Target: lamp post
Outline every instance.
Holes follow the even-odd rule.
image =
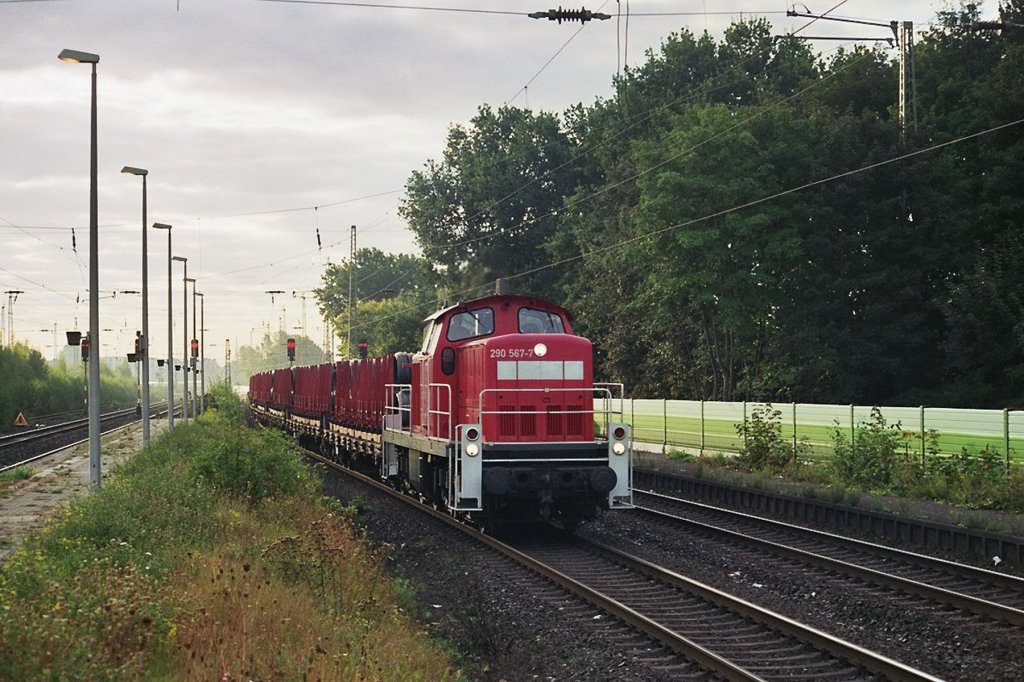
[[[89,423],[90,481],[95,488],[101,485],[100,435],[100,414],[99,321],[98,298],[99,292],[98,261],[97,116],[97,66],[99,55],[75,50],[63,49],[58,56],[59,60],[75,63],[87,63],[91,65],[91,126],[90,149],[90,221],[89,296],[90,300],[89,325],[90,342],[89,351]]]
[[[149,344],[148,313],[148,245],[147,222],[147,182],[148,170],[126,166],[120,172],[127,174],[141,176],[143,181],[142,210],[142,333],[140,340],[137,361],[141,363],[142,403],[142,421],[143,443],[144,447],[149,445],[151,436],[150,425],[149,358],[148,348]]]
[[[188,353],[188,348],[189,344],[188,340],[187,289],[187,257],[172,256],[172,260],[182,262],[184,267],[183,286],[183,322],[184,350],[182,363],[183,379],[183,400],[182,421],[187,424],[188,420],[188,404],[189,400],[187,371]]]
[[[199,343],[200,389],[199,396],[199,410],[200,414],[205,413],[205,312],[205,298],[202,292],[196,294],[200,299],[200,312]]]
[[[192,371],[192,401],[191,406],[193,418],[197,417],[199,396],[198,390],[197,359],[199,354],[196,325],[196,282],[195,278],[187,278],[185,283],[192,282],[192,328],[191,345],[192,351],[189,363]]]
[[[142,379],[140,375],[141,368],[137,365],[137,402],[136,406],[137,414],[145,419],[144,413],[145,411],[141,395],[141,391]],[[135,345],[134,360],[129,359],[129,362],[137,363],[141,361],[142,353],[141,349],[142,345],[142,341],[138,331],[136,332]],[[139,295],[141,292],[137,290],[116,290],[113,295],[120,294]],[[117,341],[120,342],[120,336]]]
[[[168,319],[167,372],[167,395],[168,429],[173,431],[174,423],[173,364],[173,331],[172,308],[172,271],[171,224],[154,223],[152,228],[167,230],[168,240],[168,259],[167,280],[168,304],[167,309]]]

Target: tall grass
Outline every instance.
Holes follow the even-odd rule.
[[[444,680],[458,677],[440,647],[425,639],[398,606],[399,599],[378,558],[363,544],[342,508],[318,496],[319,483],[308,474],[297,451],[280,435],[247,429],[224,415],[241,411],[222,405],[220,412],[212,412],[156,440],[151,447],[116,467],[102,489],[75,501],[41,533],[32,537],[0,569],[0,679],[304,679]]]

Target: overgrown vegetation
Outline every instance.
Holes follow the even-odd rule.
[[[837,424],[832,430],[833,453],[828,458],[811,460],[800,457],[800,443],[794,456],[793,445],[781,438],[781,414],[768,404],[754,409],[749,419],[736,425],[737,433],[745,437],[745,445],[738,457],[701,457],[700,464],[723,468],[741,468],[755,475],[755,480],[782,475],[787,479],[808,484],[800,490],[804,496],[849,503],[855,501],[858,492],[899,495],[912,498],[933,500],[972,508],[1024,513],[1024,470],[1016,464],[1007,468],[1004,454],[988,445],[975,453],[963,448],[957,457],[939,455],[938,434],[932,430],[926,438],[926,453],[923,458],[916,448],[912,451],[908,444],[919,439],[919,435],[903,431],[900,424],[888,424],[878,408],[872,408],[869,418],[850,430]]]
[[[38,351],[20,343],[0,348],[0,431],[9,429],[20,412],[30,419],[38,416],[80,410],[84,413],[85,381],[81,365],[70,367],[62,361],[51,367]],[[101,362],[101,403],[104,407],[129,404],[136,399],[136,377],[127,363],[113,368]]]
[[[73,502],[43,533],[31,537],[0,569],[0,679],[333,679],[440,680],[457,678],[441,648],[425,640],[396,604],[396,592],[407,601],[404,585],[393,586],[379,559],[362,542],[344,510],[318,496],[318,482],[307,473],[296,450],[277,434],[247,430],[228,416],[231,390],[225,386],[213,390],[220,408],[156,440],[151,447],[117,467],[102,489]]]

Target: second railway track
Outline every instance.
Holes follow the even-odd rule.
[[[80,441],[88,435],[88,419],[76,419],[19,433],[7,434],[0,439],[0,473],[25,465],[47,456],[55,451],[68,447]],[[107,412],[101,416],[101,430],[106,431],[139,419],[135,407]],[[165,404],[153,406],[153,416],[166,413]]]
[[[794,560],[830,572],[905,594],[917,596],[937,604],[1018,626],[1024,626],[1024,579],[1017,577],[789,524],[650,492],[636,491],[637,511],[661,523],[685,527],[699,533],[718,536],[738,546],[745,546],[787,560]]]

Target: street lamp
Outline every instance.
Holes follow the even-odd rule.
[[[172,311],[172,272],[171,225],[162,223],[153,223],[153,229],[167,230],[168,240],[168,285],[167,289],[168,297],[168,321],[167,372],[167,395],[168,429],[173,431],[174,421],[173,366],[173,334]]]
[[[90,342],[89,351],[89,423],[90,481],[95,488],[101,485],[100,435],[100,354],[98,294],[99,294],[98,241],[97,120],[97,66],[99,55],[75,50],[63,49],[57,57],[62,61],[91,64],[91,133],[90,156],[90,221],[89,296],[90,300],[89,325]]]
[[[187,257],[173,256],[171,260],[182,262],[184,267],[183,284],[183,311],[184,323],[183,327],[184,345],[184,351],[182,364],[183,376],[183,408],[182,421],[187,424],[188,420],[188,403],[189,399],[188,388],[187,366],[188,350],[188,326],[187,322],[188,318],[187,313]]]
[[[199,396],[198,391],[197,359],[199,354],[198,343],[196,332],[196,278],[186,278],[186,287],[188,282],[192,282],[192,325],[191,348],[191,357],[189,362],[193,376],[192,379],[193,385],[191,410],[192,408],[192,417],[197,417]]]
[[[121,170],[122,174],[141,176],[143,181],[142,216],[142,333],[140,340],[137,361],[142,363],[141,368],[142,398],[142,422],[143,442],[144,448],[150,444],[150,425],[149,360],[148,348],[149,344],[148,313],[148,250],[147,217],[147,180],[148,170],[126,166]]]
[[[199,362],[200,368],[200,389],[199,398],[200,402],[199,407],[200,414],[205,413],[205,321],[205,298],[202,292],[196,294],[200,299],[200,310],[199,348],[200,358]]]
[[[141,368],[136,365],[137,375],[137,389],[136,393],[137,401],[136,406],[137,414],[145,419],[143,413],[144,407],[140,398],[141,393],[140,388],[142,381],[140,374]],[[134,347],[136,351],[129,355],[128,360],[131,363],[137,363],[141,361],[142,354],[141,347],[141,338],[137,330]],[[113,293],[116,298],[116,294],[139,295],[141,292],[137,290],[115,290]],[[120,334],[118,337],[118,346],[120,342]]]

